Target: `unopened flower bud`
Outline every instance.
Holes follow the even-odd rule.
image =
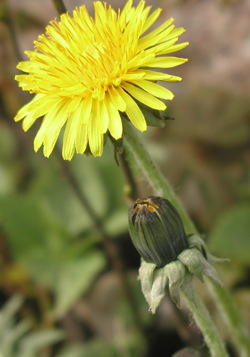
[[[183,250],[188,248],[188,244],[187,237],[185,233],[182,221],[175,207],[165,198],[152,196],[146,199],[138,199],[130,210],[129,213],[129,230],[132,241],[135,247],[146,262],[153,263],[159,268],[177,259],[177,257]]]

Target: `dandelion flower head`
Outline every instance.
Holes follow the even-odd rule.
[[[151,12],[151,8],[142,1],[136,6],[129,0],[123,9],[116,12],[109,5],[98,1],[94,3],[95,14],[94,18],[90,17],[85,6],[74,9],[72,18],[68,13],[61,15],[59,21],[55,20],[49,23],[44,34],[40,35],[34,43],[35,47],[34,51],[25,51],[30,60],[21,62],[16,67],[26,73],[15,77],[22,89],[35,94],[34,98],[20,109],[15,118],[16,122],[22,120],[23,129],[27,131],[39,117],[43,117],[42,122],[34,141],[35,152],[43,145],[44,156],[49,157],[63,128],[62,155],[64,159],[71,160],[75,152],[82,154],[87,150],[95,156],[101,156],[103,151],[104,137],[107,132],[116,140],[120,139],[123,134],[122,117],[126,117],[138,130],[143,131],[147,130],[147,123],[138,103],[142,103],[151,108],[158,110],[166,110],[166,104],[162,100],[172,100],[173,92],[155,82],[160,81],[172,82],[182,80],[178,77],[158,71],[160,69],[175,67],[187,61],[183,58],[169,56],[170,53],[180,50],[187,46],[187,42],[177,44],[178,38],[185,30],[174,26],[172,17],[153,30],[149,30],[161,13],[161,8]]]

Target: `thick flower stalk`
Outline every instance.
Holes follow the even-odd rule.
[[[102,156],[105,134],[109,133],[116,141],[123,136],[122,112],[138,130],[143,131],[147,130],[147,124],[139,103],[156,110],[166,110],[166,105],[163,100],[169,100],[173,99],[173,92],[155,82],[159,80],[168,82],[181,81],[180,77],[154,70],[158,68],[164,69],[177,66],[187,61],[183,58],[174,57],[168,55],[187,47],[187,42],[177,44],[178,38],[185,30],[174,26],[172,17],[154,30],[149,30],[161,13],[161,9],[157,9],[150,14],[151,7],[145,5],[143,0],[134,8],[131,0],[129,0],[123,9],[116,12],[109,6],[99,1],[94,3],[95,13],[94,19],[89,15],[84,5],[75,9],[72,18],[68,13],[62,14],[59,21],[54,20],[47,26],[45,34],[39,36],[35,43],[35,50],[25,52],[30,61],[19,62],[17,68],[27,73],[15,77],[22,89],[35,94],[34,98],[27,104],[20,109],[15,118],[16,121],[23,120],[23,128],[26,132],[38,118],[43,117],[42,122],[34,141],[35,152],[43,145],[44,156],[49,157],[57,141],[62,128],[64,127],[62,154],[64,159],[70,160],[75,152],[79,153],[90,152],[95,156]]]

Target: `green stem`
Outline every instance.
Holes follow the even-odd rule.
[[[175,194],[171,186],[161,172],[147,152],[140,140],[138,135],[134,131],[130,124],[124,120],[125,133],[124,140],[124,149],[128,159],[132,158],[132,162],[141,169],[145,178],[152,188],[157,195],[167,198],[175,207],[178,211],[181,216],[187,233],[195,233],[196,231],[195,227],[193,223],[188,216],[181,203]]]
[[[140,168],[145,179],[149,183],[155,194],[162,196],[170,200],[179,212],[181,216],[187,233],[197,233],[197,230],[170,185],[151,158],[141,142],[139,136],[135,132],[129,122],[124,120],[124,128],[125,132],[124,139],[124,148],[126,156],[129,161],[131,166],[135,166]],[[235,345],[241,357],[250,356],[249,335],[247,337],[247,328],[230,294],[225,287],[220,287],[214,284],[210,284],[210,288],[214,294],[216,303],[224,313],[225,319],[227,324],[235,338]]]
[[[101,243],[104,251],[106,255],[110,261],[112,267],[117,274],[118,277],[125,296],[131,311],[132,318],[134,319],[134,324],[136,328],[146,343],[144,324],[139,311],[137,302],[132,290],[129,279],[128,275],[123,264],[119,250],[106,230],[104,225],[102,221],[95,212],[91,204],[85,194],[82,190],[77,179],[76,178],[70,168],[70,165],[65,161],[61,159],[61,155],[57,152],[58,159],[61,165],[61,169],[76,196],[88,214],[92,221],[96,230],[99,234],[101,239]]]
[[[130,166],[124,154],[124,153],[117,155],[117,158],[120,169],[121,168],[124,178],[126,182],[126,190],[127,196],[131,204],[139,197],[137,186],[137,184]]]
[[[206,343],[210,350],[212,357],[228,357],[228,353],[226,351],[224,344],[220,338],[217,330],[206,308],[200,298],[196,295],[194,290],[190,299],[190,295],[181,290],[182,294],[181,295],[193,317],[197,325],[200,329],[203,334]]]

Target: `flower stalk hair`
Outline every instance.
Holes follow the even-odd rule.
[[[98,1],[94,3],[95,17],[91,18],[84,6],[74,9],[72,17],[67,13],[61,15],[59,21],[55,20],[48,25],[44,34],[40,35],[35,43],[34,51],[25,51],[29,59],[18,64],[17,68],[26,73],[15,77],[22,89],[35,94],[34,98],[21,108],[14,119],[21,122],[25,132],[42,116],[42,122],[34,140],[35,152],[43,145],[43,152],[46,157],[50,156],[63,128],[62,155],[64,159],[71,160],[75,152],[81,154],[90,152],[94,156],[102,156],[105,135],[110,134],[116,141],[123,136],[123,117],[127,118],[141,133],[147,129],[147,123],[140,106],[140,102],[151,109],[164,111],[166,107],[164,100],[172,100],[173,94],[169,89],[155,82],[160,81],[170,82],[181,81],[180,77],[165,73],[161,69],[166,69],[185,63],[187,59],[168,55],[186,47],[188,42],[177,43],[179,36],[186,31],[182,28],[176,28],[173,24],[174,19],[170,18],[153,30],[150,29],[161,13],[161,8],[151,12],[151,8],[142,1],[134,8],[132,0],[128,0],[123,9],[116,12],[107,4]]]

